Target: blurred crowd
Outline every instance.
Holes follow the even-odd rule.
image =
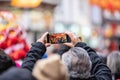
[[[18,65],[20,64],[14,62],[4,51],[5,50],[0,49],[0,80],[119,80],[120,78],[120,52],[118,51],[111,52],[108,56],[104,56],[97,54],[97,52],[93,49],[87,45],[87,43],[82,42],[82,40],[72,32],[64,32],[70,37],[71,41],[72,42],[60,44],[54,44],[46,43],[46,41],[45,41],[48,34],[48,32],[47,32],[43,34],[36,42],[32,43],[32,45],[25,58],[23,61],[22,65]],[[47,51],[48,47],[52,46],[52,45],[56,46],[49,52]]]

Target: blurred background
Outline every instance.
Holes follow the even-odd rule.
[[[14,58],[14,60],[18,60],[19,59],[16,54],[13,57],[13,52],[17,54],[17,53],[26,53],[29,49],[31,43],[36,41],[43,33],[47,31],[51,33],[58,33],[62,32],[69,31],[73,32],[82,37],[82,40],[101,54],[106,55],[107,55],[112,51],[116,50],[120,50],[120,0],[0,0],[0,48],[4,49],[8,54]]]

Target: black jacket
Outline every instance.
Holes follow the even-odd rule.
[[[6,72],[0,76],[0,80],[15,80],[17,79],[15,77],[19,78],[17,80],[23,80],[25,79],[26,80],[26,79],[26,77],[22,76],[23,77],[22,79],[17,76],[20,76],[21,74],[23,75],[27,75],[28,77],[27,76],[28,79],[27,80],[31,80],[31,79],[34,80],[34,78],[32,76],[32,70],[34,66],[34,65],[38,59],[41,59],[46,50],[46,49],[45,45],[39,42],[35,42],[37,43],[33,43],[31,48],[26,57],[22,65],[21,70],[17,71],[16,69],[15,71],[15,69],[11,71],[8,73]],[[92,80],[112,80],[111,75],[111,73],[109,69],[102,61],[95,52],[94,50],[89,47],[84,43],[81,43],[81,42],[75,45],[77,46],[74,47],[81,47],[85,49],[88,53],[91,59],[92,63],[92,67],[91,74],[94,75],[94,79]],[[23,72],[26,74],[22,74],[22,73]],[[19,74],[17,75],[15,76],[15,74]],[[21,72],[20,74],[19,71],[21,71]],[[63,49],[62,52],[63,54]],[[16,72],[11,72],[14,71]]]
[[[46,51],[46,48],[44,44],[40,42],[35,42],[37,43],[33,43],[31,48],[23,62],[22,67],[20,69],[16,68],[15,67],[10,69],[1,75],[0,76],[0,80],[35,80],[35,79],[32,75],[32,70],[37,60],[42,58],[42,57]]]
[[[114,75],[113,73],[114,80],[120,79],[120,71],[118,70]]]
[[[44,44],[40,42],[35,42],[37,43],[33,43],[31,48],[23,62],[22,67],[23,68],[27,69],[31,71],[32,71],[33,67],[34,67],[34,65],[39,58],[40,60],[46,51],[46,48]]]
[[[0,76],[0,80],[34,80],[36,79],[32,76],[31,71],[30,71],[27,69],[23,69],[21,68],[19,69],[15,67],[11,67],[13,68],[8,69],[6,72],[1,75]]]
[[[86,50],[88,53],[92,62],[92,67],[91,72],[92,78],[89,80],[112,80],[112,77],[110,69],[106,66],[102,59],[97,55],[95,51],[84,43],[82,42],[80,42],[76,44],[75,47],[80,47]],[[68,51],[68,50],[70,47],[63,45],[65,46],[62,45],[61,51],[60,49],[58,53],[61,55],[65,52]]]

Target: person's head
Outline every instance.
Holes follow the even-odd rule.
[[[52,55],[45,59],[39,60],[37,61],[35,65],[32,73],[34,77],[38,80],[67,80],[67,69],[60,59],[60,56],[56,54]]]
[[[113,51],[112,53],[108,55],[107,60],[107,65],[110,69],[113,74],[114,74],[118,71],[120,71],[120,52],[116,51]]]
[[[15,64],[9,56],[1,49],[0,50],[0,75],[2,73],[8,69],[13,66],[15,66]]]
[[[68,51],[62,55],[62,61],[64,62],[68,69],[68,75],[70,79],[70,80],[74,79],[72,80],[77,79],[86,79],[90,78],[90,72],[92,67],[92,63],[88,54],[85,50],[79,47],[75,47],[73,48],[72,48]]]

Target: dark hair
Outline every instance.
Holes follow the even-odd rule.
[[[7,70],[8,69],[13,66],[15,66],[15,64],[12,60],[4,51],[5,50],[0,49],[0,74]]]

